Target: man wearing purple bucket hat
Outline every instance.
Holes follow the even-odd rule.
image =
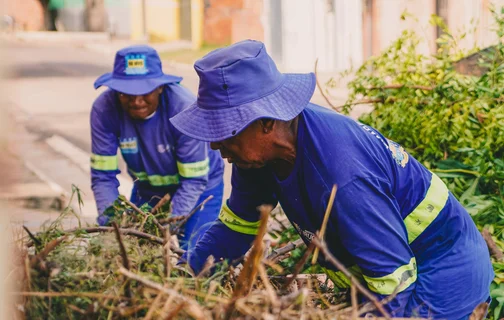
[[[425,316],[447,319],[467,319],[475,307],[483,302],[489,302],[489,286],[493,278],[493,272],[485,242],[467,212],[449,191],[443,182],[412,157],[398,144],[387,139],[374,129],[335,112],[310,103],[315,86],[314,74],[280,74],[261,42],[248,40],[212,52],[194,64],[200,79],[198,98],[194,104],[169,120],[178,130],[196,139],[211,142],[212,149],[220,150],[223,157],[233,164],[232,192],[216,222],[183,258],[195,272],[199,272],[208,256],[233,260],[244,254],[249,248],[257,232],[259,218],[257,207],[263,204],[280,205],[307,245],[322,224],[332,186],[338,186],[335,202],[329,216],[325,239],[330,251],[349,268],[380,298],[398,292],[386,308],[395,316]],[[320,255],[318,261],[338,287],[348,287],[349,281]]]
[[[171,195],[172,215],[187,215],[196,205],[212,194],[214,198],[186,222],[184,237],[180,239],[183,248],[190,247],[218,216],[222,204],[223,190],[223,162],[218,151],[210,150],[208,143],[191,138],[175,129],[168,119],[195,102],[195,98],[190,92],[179,84],[182,78],[163,73],[160,58],[153,48],[146,46],[132,46],[120,50],[116,54],[113,72],[103,75],[96,80],[94,87],[108,86],[109,90],[102,93],[95,101],[91,113],[92,152],[91,163],[92,186],[99,213],[98,222],[101,226],[107,224],[114,210],[107,210],[119,196],[118,189],[119,183],[116,176],[120,172],[118,168],[117,149],[119,148],[128,167],[128,172],[134,180],[131,201],[139,206],[145,203],[154,206],[166,193]]]

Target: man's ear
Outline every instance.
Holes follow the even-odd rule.
[[[272,131],[275,125],[275,120],[273,119],[269,119],[265,118],[260,120],[260,124],[264,133],[268,133]]]

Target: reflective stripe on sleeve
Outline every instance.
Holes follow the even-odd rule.
[[[209,158],[205,158],[207,159],[201,161],[190,163],[182,163],[177,161],[177,166],[180,176],[184,177],[185,178],[192,178],[196,177],[205,176],[209,171]]]
[[[138,180],[143,181],[147,181],[153,186],[167,186],[179,184],[179,179],[178,175],[164,175],[166,176],[158,175],[149,175],[145,172],[135,172],[131,170],[129,170]]]
[[[252,222],[247,221],[239,217],[234,213],[233,213],[229,207],[225,204],[222,209],[219,215],[219,220],[223,222],[227,227],[234,231],[245,234],[252,235],[257,235],[260,221]]]
[[[430,225],[444,207],[448,198],[448,190],[444,183],[437,175],[433,173],[432,176],[430,185],[425,197],[422,201],[404,220],[408,235],[408,242],[411,243]]]
[[[107,171],[111,171],[118,170],[118,160],[117,155],[109,156],[93,154],[91,154],[90,162],[91,164],[91,168],[96,170]]]
[[[370,277],[363,275],[364,280],[367,282],[369,289],[379,294],[388,295],[393,293],[399,285],[401,285],[398,292],[401,292],[408,288],[411,284],[415,282],[417,278],[417,273],[416,260],[414,256],[407,265],[403,265],[398,268],[392,273],[385,276],[380,277],[376,278]]]

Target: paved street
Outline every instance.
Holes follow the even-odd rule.
[[[43,195],[66,193],[67,199],[71,192],[73,183],[83,191],[84,205],[81,216],[92,222],[97,215],[90,186],[89,171],[90,136],[89,113],[93,101],[102,89],[95,91],[93,87],[94,80],[103,73],[110,72],[114,57],[110,50],[94,50],[101,45],[85,48],[73,44],[52,42],[44,44],[15,41],[8,41],[3,59],[7,66],[8,75],[4,93],[1,102],[12,120],[11,143],[9,149],[12,156],[20,159],[19,163],[22,174],[19,182],[24,184],[31,183],[34,194]],[[198,78],[191,66],[166,63],[164,65],[165,72],[184,76],[183,84],[195,93],[197,90]],[[131,180],[124,171],[121,175],[122,193],[129,195]],[[312,101],[325,105],[325,102],[317,92]],[[229,182],[229,167],[226,168],[226,181]],[[342,103],[345,97],[340,97],[336,103]],[[230,188],[227,182],[226,193],[229,194]],[[124,162],[119,165],[124,170]]]

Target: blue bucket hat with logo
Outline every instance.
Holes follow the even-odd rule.
[[[195,63],[195,68],[200,80],[197,100],[194,104],[170,119],[171,123],[181,132],[195,139],[212,142],[225,140],[239,133],[251,123],[257,119],[266,118],[288,121],[296,117],[307,106],[314,92],[316,81],[313,73],[303,74],[292,74],[279,72],[272,58],[267,54],[265,46],[262,42],[251,40],[246,40],[221,49],[214,50]]]
[[[182,81],[181,77],[165,74],[163,73],[161,61],[156,50],[149,46],[144,45],[128,46],[120,50],[116,53],[113,72],[104,74],[97,79],[94,84],[95,89],[105,86],[122,93],[133,95],[143,95],[151,92],[158,87],[164,84],[175,83]]]

